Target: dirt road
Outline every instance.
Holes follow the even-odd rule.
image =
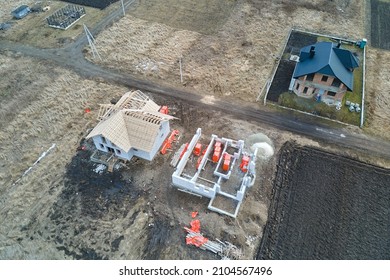
[[[319,140],[331,145],[333,144],[346,149],[351,148],[361,153],[372,156],[377,156],[389,160],[390,158],[390,144],[386,141],[359,133],[349,132],[346,127],[331,123],[325,124],[320,124],[317,119],[303,115],[299,115],[288,112],[275,111],[248,103],[243,101],[232,106],[233,100],[212,98],[208,99],[195,93],[159,85],[149,81],[139,79],[97,66],[84,59],[82,55],[78,50],[82,44],[77,43],[74,48],[70,45],[66,48],[54,50],[44,50],[11,42],[0,41],[0,50],[7,50],[21,53],[25,55],[56,63],[60,66],[70,69],[87,78],[100,79],[105,81],[112,82],[139,89],[182,100],[192,105],[196,105],[216,109],[233,115],[244,120],[253,120],[273,126],[277,128],[302,135],[310,138]]]

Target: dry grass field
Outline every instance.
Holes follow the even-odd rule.
[[[114,95],[120,96],[126,89],[115,86],[82,79],[75,74],[35,60],[9,55],[0,55],[0,91],[1,95],[0,112],[0,140],[2,144],[0,148],[0,251],[1,259],[14,258],[19,259],[42,258],[66,258],[44,240],[38,238],[33,242],[24,238],[23,227],[32,222],[40,222],[48,213],[58,194],[62,189],[65,167],[74,155],[79,142],[91,125],[95,123],[95,112],[100,102],[108,102]],[[54,148],[24,176],[23,175],[38,158],[54,144]],[[87,114],[83,111],[87,107],[92,109],[91,113]]]
[[[14,1],[5,0],[0,11],[0,22],[9,22],[12,26],[8,31],[0,31],[0,39],[3,38],[9,40],[34,46],[42,48],[50,48],[61,47],[66,44],[74,41],[78,36],[84,32],[83,28],[83,24],[85,24],[89,27],[96,25],[102,18],[114,10],[118,8],[118,3],[114,4],[103,10],[93,8],[89,7],[85,7],[87,14],[67,30],[62,30],[49,27],[45,19],[56,11],[66,6],[67,2],[57,1],[46,1],[50,7],[50,11],[39,13],[30,13],[24,18],[19,20],[13,19],[10,12],[22,4],[25,4],[31,6],[38,1],[29,0],[25,1],[18,0]]]
[[[100,177],[82,165],[89,155],[77,150],[83,138],[95,124],[99,105],[119,97],[129,89],[123,87],[83,78],[70,71],[46,62],[4,52],[0,56],[0,189],[0,259],[52,259],[85,258],[135,259],[143,257],[180,258],[213,258],[194,248],[185,249],[182,227],[187,221],[192,207],[201,212],[207,204],[177,192],[173,195],[166,187],[170,185],[169,178],[168,158],[161,156],[153,163],[135,161],[126,167],[128,177],[120,178],[106,173],[98,183],[90,178]],[[360,1],[338,0],[298,0],[293,2],[284,0],[255,0],[139,1],[127,12],[127,16],[105,30],[97,37],[97,47],[103,59],[100,63],[106,67],[161,83],[187,88],[207,96],[229,97],[236,101],[254,101],[260,89],[269,78],[284,41],[291,27],[357,39],[364,37],[364,24],[361,20],[365,10]],[[277,154],[285,141],[293,140],[302,145],[321,146],[317,142],[273,128],[231,118],[220,113],[192,107],[174,100],[169,100],[173,112],[180,112],[178,122],[189,136],[195,125],[205,126],[205,135],[214,133],[233,138],[262,131],[274,141],[276,155],[243,205],[241,214],[236,221],[203,211],[201,215],[208,233],[230,238],[242,246],[246,258],[251,258],[261,238],[262,228],[266,221]],[[367,71],[368,132],[390,139],[389,131],[390,119],[386,112],[390,102],[388,96],[390,69],[384,69],[382,62],[390,58],[389,52],[368,48]],[[11,29],[0,34],[2,38],[40,47],[57,47],[73,40],[81,31],[82,21],[66,32],[43,26],[44,15],[31,15],[21,21],[15,22]],[[127,180],[125,185],[141,197],[115,201],[111,204],[100,194],[110,192],[113,179]],[[34,1],[5,1],[0,14],[0,22],[10,20],[9,12],[16,6]],[[95,16],[82,18],[92,25],[111,10],[100,11],[91,8]],[[165,183],[163,186],[153,167],[164,167]],[[179,61],[182,57],[183,82],[180,81]],[[323,147],[329,151],[337,153],[337,147]],[[158,236],[161,232],[171,236],[168,240]],[[54,147],[41,160],[37,161],[50,147]],[[161,97],[154,96],[159,104],[166,101]],[[92,61],[91,54],[86,47],[86,57]],[[53,5],[64,5],[58,1],[51,1]],[[95,212],[87,216],[81,211]],[[80,170],[72,163],[79,162]],[[377,163],[388,167],[388,162]],[[355,152],[352,157],[360,158]],[[365,159],[371,162],[377,159]]]
[[[88,168],[92,166],[87,155],[77,150],[84,136],[96,123],[98,104],[109,103],[111,99],[121,96],[127,89],[103,83],[83,79],[67,70],[62,69],[50,64],[12,54],[2,53],[0,57],[0,74],[3,78],[0,83],[1,100],[0,107],[0,140],[2,144],[0,148],[0,259],[48,259],[89,258],[129,259],[152,258],[158,256],[162,258],[213,258],[213,256],[185,245],[182,227],[190,218],[188,213],[194,209],[201,212],[202,225],[210,238],[221,238],[229,240],[240,246],[245,258],[252,258],[256,250],[267,215],[267,205],[276,157],[272,158],[272,163],[265,167],[255,187],[242,206],[239,217],[236,221],[205,211],[207,204],[204,200],[199,200],[170,188],[170,177],[169,158],[161,156],[152,163],[135,161],[128,165],[126,176],[107,174],[100,176]],[[252,133],[261,132],[269,136],[278,150],[285,141],[293,139],[302,144],[318,146],[316,142],[291,134],[222,116],[217,112],[205,111],[201,108],[195,108],[157,97],[157,103],[168,102],[172,112],[180,111],[179,127],[186,127],[182,135],[192,136],[194,126],[201,125],[206,136],[215,133],[236,139]],[[126,187],[131,193],[118,192],[118,200],[103,197],[112,189],[112,180],[121,181],[126,180]],[[154,244],[158,238],[168,238],[168,243]],[[37,159],[54,144],[56,145],[37,163]],[[134,193],[143,194],[135,199],[128,198]],[[219,122],[215,123],[206,121],[216,116]],[[160,237],[160,229],[165,231],[164,237]],[[78,160],[83,166],[73,165]],[[90,107],[90,114],[84,111]],[[84,161],[79,161],[84,154]],[[155,166],[152,172],[150,166]]]
[[[390,67],[385,66],[390,59],[390,52],[384,50],[372,48],[368,48],[367,55],[366,89],[366,101],[367,109],[366,116],[367,121],[365,127],[365,131],[381,137],[390,141],[390,116],[389,112],[390,106],[390,81],[388,77],[390,76]]]
[[[232,98],[236,103],[240,100],[254,101],[265,83],[270,77],[289,30],[293,27],[300,29],[352,39],[364,38],[366,26],[362,19],[366,16],[366,5],[360,1],[348,1],[344,0],[332,1],[317,0],[313,1],[251,1],[245,0],[229,1],[229,5],[221,6],[221,1],[197,1],[195,9],[196,13],[192,13],[193,1],[168,1],[155,0],[146,2],[137,1],[124,18],[97,36],[97,47],[103,59],[97,62],[107,67],[163,83],[193,90],[201,94]],[[386,79],[374,81],[379,65],[375,57],[387,56],[387,51],[373,50],[368,52],[367,63],[367,132],[390,139],[390,133],[384,127],[390,125],[387,115],[381,116],[386,108],[386,102],[377,102],[374,100],[387,100],[386,88],[390,88]],[[215,11],[218,6],[223,11],[224,17],[218,16],[209,18],[200,22],[196,20],[209,16],[208,10]],[[87,58],[92,60],[92,55],[87,48]],[[182,82],[181,82],[179,58],[182,65]],[[387,72],[381,68],[381,75]],[[380,87],[379,91],[373,88]]]
[[[363,37],[364,27],[361,17],[364,13],[364,6],[358,1],[335,1],[331,2],[322,0],[310,1],[251,1],[246,0],[228,1],[196,1],[196,5],[191,1],[137,1],[125,17],[97,36],[97,47],[103,59],[102,64],[108,67],[179,86],[184,86],[205,95],[229,96],[239,100],[253,101],[269,77],[290,28],[295,27],[328,34],[357,39]],[[182,56],[183,83],[181,83],[179,61]],[[209,13],[217,10],[215,17]]]

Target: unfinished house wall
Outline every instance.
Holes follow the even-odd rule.
[[[201,129],[199,128],[189,144],[186,151],[179,162],[175,171],[172,175],[172,185],[182,191],[210,198],[208,209],[215,211],[221,214],[227,215],[235,218],[245,195],[246,190],[253,185],[256,177],[255,164],[257,149],[252,153],[244,152],[244,141],[240,140],[236,141],[231,139],[224,138],[220,138],[216,135],[212,135],[209,143],[205,145],[206,149],[200,154],[194,153],[194,149],[201,136]],[[196,167],[192,164],[195,160],[197,163]]]
[[[128,152],[118,147],[113,143],[106,138],[101,135],[100,135],[93,137],[93,141],[96,148],[101,151],[115,154],[118,157],[124,160],[130,160],[134,155],[132,150],[131,148]]]
[[[168,136],[170,132],[170,126],[168,121],[166,121],[161,123],[159,134],[157,135],[153,145],[152,151],[148,152],[141,150],[132,148],[131,150],[134,156],[148,160],[153,160],[153,159],[158,152],[163,143]]]
[[[307,98],[311,98],[317,94],[321,95],[321,101],[329,105],[333,105],[338,102],[342,102],[343,97],[347,90],[347,87],[342,83],[337,87],[331,85],[336,78],[332,76],[325,75],[316,73],[314,76],[313,81],[307,81],[307,75],[300,77],[295,80],[295,84],[293,88],[294,93],[301,97]],[[327,77],[326,81],[323,81],[323,77]]]

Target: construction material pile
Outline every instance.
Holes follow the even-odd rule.
[[[186,245],[193,245],[203,250],[207,250],[212,252],[218,255],[223,259],[227,260],[232,259],[240,259],[242,254],[240,250],[234,245],[228,242],[223,242],[217,239],[216,241],[212,241],[205,237],[200,232],[200,220],[193,220],[190,224],[192,228],[184,227],[187,233],[186,238]],[[194,215],[191,216],[194,217]]]

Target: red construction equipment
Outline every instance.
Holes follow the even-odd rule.
[[[201,153],[202,148],[202,144],[200,143],[196,143],[195,147],[193,151],[193,153],[195,156],[199,156]]]
[[[168,106],[161,106],[160,110],[159,111],[160,113],[167,114],[169,113]]]
[[[226,153],[224,155],[223,169],[224,171],[228,171],[230,166],[231,156],[230,154]]]
[[[240,167],[241,171],[245,173],[246,171],[247,173],[249,161],[250,160],[249,156],[245,155],[244,155],[240,164]]]
[[[177,130],[173,130],[169,137],[164,141],[162,146],[161,151],[160,149],[161,154],[166,154],[167,150],[172,148],[172,146],[171,144],[176,141],[177,141],[177,138],[175,138],[179,135],[179,131]]]
[[[214,146],[214,152],[212,158],[212,160],[214,163],[218,162],[219,159],[221,154],[222,147],[222,143],[218,141],[217,140]]]
[[[190,226],[191,224],[191,230],[195,232],[200,233],[200,220],[195,220],[191,221]]]
[[[208,242],[208,239],[200,234],[200,221],[198,220],[194,220],[190,222],[191,228],[185,227],[184,228],[187,232],[188,234],[186,238],[186,244],[189,245],[193,245],[197,247],[201,247],[204,244]]]
[[[203,244],[207,243],[208,239],[204,237],[201,235],[196,235],[194,236],[187,236],[186,239],[186,244],[189,245],[193,245],[197,247],[201,247]]]

